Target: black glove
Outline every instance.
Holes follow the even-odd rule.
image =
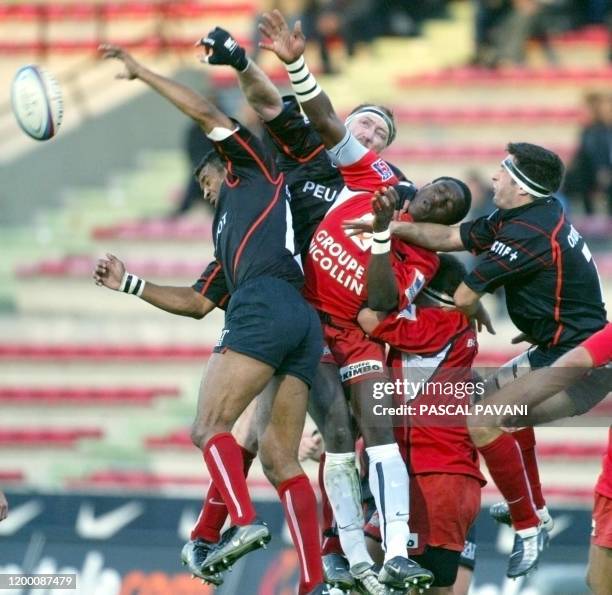
[[[245,51],[229,33],[220,27],[216,27],[200,40],[200,45],[203,45],[209,52],[207,59],[208,63],[215,65],[229,65],[239,71],[244,71],[248,65],[248,59]]]

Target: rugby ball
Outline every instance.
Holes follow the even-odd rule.
[[[55,135],[62,121],[63,113],[63,101],[60,87],[56,79],[47,71],[35,65],[28,65],[19,69],[12,83],[11,92],[11,98],[12,108],[19,125],[28,135],[37,140],[48,140]]]

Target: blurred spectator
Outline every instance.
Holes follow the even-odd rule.
[[[3,492],[1,490],[0,492],[0,521],[4,520],[8,515],[8,503],[6,498]]]
[[[306,0],[301,19],[303,31],[308,41],[318,44],[319,56],[323,73],[328,74],[332,74],[336,71],[332,66],[328,44],[329,38],[339,34],[341,29],[341,16],[329,3],[322,0]]]
[[[557,58],[549,39],[545,9],[546,4],[553,0],[478,0],[475,29],[476,41],[476,50],[475,63],[492,68],[501,65],[524,65],[526,58],[526,49],[529,39],[537,39],[541,44],[549,64],[557,64]]]
[[[589,120],[581,132],[579,145],[568,172],[564,190],[572,198],[583,203],[585,212],[590,215],[596,212],[596,204],[600,201],[606,202],[608,214],[612,216],[612,93],[592,93],[586,97],[587,109],[589,113]]]

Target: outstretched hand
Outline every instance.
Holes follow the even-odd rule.
[[[301,21],[297,21],[291,31],[286,21],[282,14],[276,9],[271,12],[267,12],[262,15],[258,30],[270,41],[258,43],[260,48],[273,52],[282,61],[288,64],[292,63],[299,59],[304,53],[306,40],[301,27]]]
[[[94,272],[93,278],[97,285],[106,287],[117,291],[121,285],[126,270],[124,263],[112,254],[107,253],[105,258],[99,259]]]
[[[240,71],[245,70],[248,65],[248,59],[245,51],[232,36],[229,32],[219,27],[216,27],[205,36],[197,42],[195,46],[200,46],[204,48],[204,53],[200,58],[201,61],[214,65],[228,65]]]
[[[483,304],[479,300],[478,307],[474,315],[474,318],[476,322],[478,332],[483,332],[483,329],[486,328],[489,334],[495,335],[496,333],[494,328],[489,314]]]
[[[110,44],[102,44],[98,47],[98,51],[102,54],[102,59],[116,59],[122,61],[125,67],[125,71],[116,75],[116,78],[121,79],[132,80],[138,77],[141,66],[130,54],[118,46]]]

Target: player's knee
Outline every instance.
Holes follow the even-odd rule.
[[[354,448],[354,440],[351,428],[346,425],[336,425],[332,419],[332,423],[326,423],[326,430],[323,436],[326,450],[330,452],[351,452]]]
[[[281,448],[277,445],[262,442],[260,445],[259,456],[263,472],[272,485],[277,486],[284,481],[293,477],[301,472],[301,468],[297,460],[297,456],[294,457],[287,454],[285,449]]]

